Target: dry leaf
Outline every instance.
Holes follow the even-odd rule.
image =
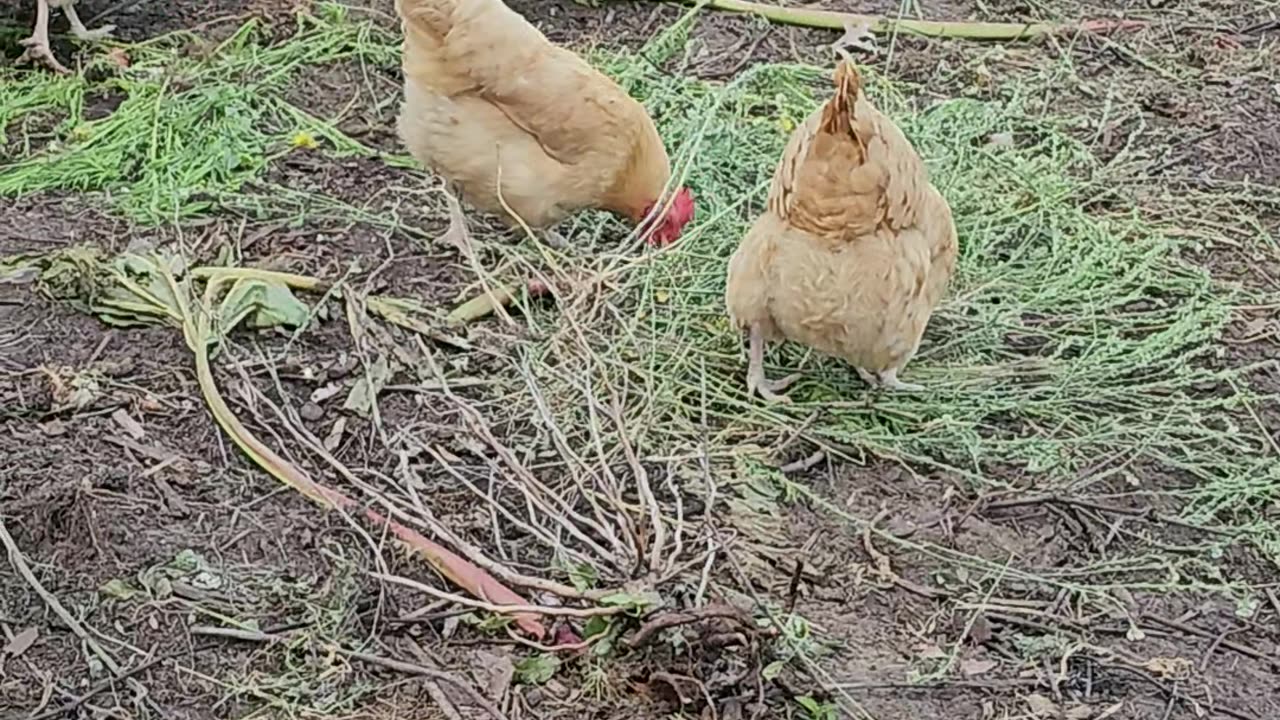
[[[122,408],[117,408],[111,415],[112,420],[116,422],[129,436],[135,440],[142,440],[145,436],[145,429],[137,422]]]
[[[325,385],[313,391],[310,396],[311,402],[319,404],[335,396],[341,392],[342,386],[340,383],[334,382]]]
[[[344,434],[346,426],[346,417],[341,417],[336,420],[327,436],[323,439],[323,446],[330,452],[334,452],[340,444]]]
[[[1025,697],[1031,716],[1037,718],[1048,718],[1056,716],[1058,708],[1057,704],[1049,698],[1039,694],[1033,694]]]
[[[64,434],[68,431],[66,425],[61,421],[56,419],[40,425],[41,430],[48,436],[59,436]]]
[[[931,643],[922,643],[913,648],[917,656],[922,659],[944,659],[948,656],[941,648]]]
[[[1159,677],[1169,679],[1186,677],[1190,675],[1193,663],[1183,658],[1155,657],[1144,663],[1143,667]]]
[[[1108,707],[1098,714],[1094,720],[1105,720],[1119,712],[1123,707],[1123,701],[1119,701]]]
[[[1063,714],[1065,720],[1088,720],[1093,717],[1093,708],[1085,704],[1075,704],[1065,710]]]
[[[130,57],[123,48],[116,47],[108,50],[104,54],[105,58],[112,64],[119,68],[126,68],[130,66],[131,62]]]
[[[983,674],[989,672],[997,667],[999,663],[994,660],[987,660],[969,659],[963,660],[960,664],[960,671],[964,676],[971,677]]]
[[[975,644],[982,645],[988,642],[992,639],[992,632],[990,624],[984,614],[980,614],[974,619],[969,632],[969,637]]]
[[[38,637],[38,631],[35,626],[31,626],[18,633],[4,648],[3,654],[18,657],[27,651],[34,643]]]

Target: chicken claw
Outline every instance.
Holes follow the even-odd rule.
[[[764,336],[757,325],[753,325],[750,334],[749,368],[747,379],[748,395],[758,393],[765,401],[787,404],[792,402],[790,398],[780,393],[800,378],[800,374],[793,374],[778,380],[770,380],[766,377],[763,364],[764,346]]]
[[[902,381],[897,377],[897,368],[891,368],[876,374],[859,367],[856,369],[860,377],[872,388],[881,388],[886,390],[904,392],[921,392],[925,390],[924,386]]]
[[[859,21],[853,20],[845,20],[843,24],[844,33],[832,46],[838,53],[851,48],[873,55],[877,54],[876,39],[872,29],[872,25],[868,20],[864,19]]]
[[[70,70],[59,62],[52,52],[49,43],[48,27],[51,7],[60,8],[70,21],[72,34],[78,39],[84,41],[97,41],[109,36],[114,29],[114,25],[107,25],[91,30],[85,26],[74,9],[74,0],[37,0],[36,22],[31,36],[21,41],[26,48],[24,54],[17,59],[18,65],[29,62],[42,64],[55,72],[62,74],[69,74]]]
[[[69,74],[69,70],[58,61],[51,51],[49,44],[48,28],[50,11],[48,0],[37,0],[37,9],[35,26],[31,36],[20,42],[26,49],[22,55],[16,60],[17,64],[23,64],[28,62],[43,64],[55,72],[62,74]]]

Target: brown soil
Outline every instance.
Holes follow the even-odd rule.
[[[107,675],[83,643],[7,563],[0,566],[0,647],[28,627],[38,634],[28,649],[0,657],[0,717],[130,717],[203,718],[248,716],[439,717],[424,687],[399,676],[305,649],[270,653],[260,644],[191,634],[192,626],[217,624],[219,614],[252,619],[265,630],[323,625],[326,638],[356,642],[379,633],[385,646],[476,672],[515,650],[509,643],[441,640],[436,625],[386,623],[421,605],[412,595],[384,591],[368,575],[374,554],[354,531],[257,470],[221,436],[203,404],[181,336],[165,328],[117,330],[20,287],[0,287],[0,513],[37,579],[122,663],[134,668],[144,701],[125,683],[103,689]],[[1138,610],[1191,627],[1197,634],[1145,621],[1142,640],[1128,639],[1123,618],[1101,618],[1076,639],[1130,657],[1191,659],[1191,675],[1152,682],[1151,672],[1058,652],[1033,671],[1013,672],[1049,633],[1035,620],[958,610],[917,594],[910,583],[946,575],[959,591],[968,582],[936,559],[900,552],[890,559],[903,584],[877,577],[863,537],[803,506],[790,519],[794,542],[809,549],[795,607],[840,646],[821,665],[879,720],[1027,717],[1038,682],[1054,677],[1064,708],[1076,702],[1101,710],[1121,704],[1114,718],[1280,717],[1280,605],[1242,621],[1219,599],[1138,597]],[[925,86],[918,103],[959,95],[998,97],[1013,80],[1070,60],[1081,78],[1045,97],[1047,112],[1082,118],[1079,130],[1101,157],[1133,164],[1132,199],[1155,217],[1172,204],[1197,203],[1205,190],[1244,181],[1275,187],[1280,180],[1280,105],[1276,25],[1262,3],[1192,0],[1134,13],[1154,19],[1150,28],[1111,37],[1006,46],[900,37],[880,72]],[[989,559],[1049,568],[1107,558],[1093,516],[1047,505],[979,513],[957,479],[914,474],[889,463],[829,467],[823,462],[802,478],[854,515],[882,518],[891,530]],[[455,254],[372,227],[320,220],[297,229],[228,216],[183,231],[208,253],[214,241],[236,240],[248,258],[269,258],[276,268],[336,277],[352,267],[402,294],[453,302],[468,282]],[[137,228],[73,197],[48,195],[0,204],[0,256],[91,243],[116,252],[135,240],[164,241],[177,230]],[[752,61],[820,58],[835,33],[771,26],[716,13],[697,26],[690,70],[711,78],[731,75]],[[394,195],[404,179],[375,162],[319,159],[277,163],[271,180],[300,189],[315,188],[376,212],[396,212],[431,235],[444,229],[437,207]],[[343,414],[338,401],[311,403],[313,390],[352,372],[350,337],[335,321],[297,338],[266,338],[257,350],[276,358],[283,393],[314,411],[304,417],[310,430],[323,438]],[[117,24],[119,37],[133,41],[184,28],[215,37],[225,18],[261,17],[288,32],[289,3],[245,0],[198,3],[128,3],[82,0],[80,16]],[[511,1],[554,39],[577,46],[622,43],[633,47],[684,11],[666,4],[620,2],[593,9],[572,2]],[[1204,207],[1207,224],[1247,211],[1257,215],[1271,235],[1270,254],[1257,255],[1225,221],[1225,241],[1197,257],[1221,277],[1267,293],[1280,289],[1280,202],[1247,207]],[[650,718],[673,709],[638,669],[623,698],[595,699],[563,687],[523,691],[521,717]],[[1220,363],[1243,365],[1280,354],[1280,329],[1265,308],[1243,311]],[[358,68],[340,68],[297,89],[320,115],[331,116],[367,91]],[[1028,19],[1041,16],[1042,3],[920,2],[930,19]],[[393,105],[383,97],[359,104],[339,125],[369,145],[394,150]],[[394,396],[384,409],[396,423],[448,438],[457,420],[410,396]],[[336,454],[351,466],[393,472],[398,458],[367,455],[373,427],[351,416]],[[905,686],[908,672],[927,673],[941,652],[974,671],[967,681]],[[161,575],[171,587],[146,603],[100,591],[114,580],[151,588]],[[1222,558],[1238,576],[1274,580],[1274,569],[1246,556]],[[62,408],[56,388],[69,382],[89,388],[89,401],[75,409]],[[1115,10],[1056,2],[1062,18],[1112,16]],[[899,2],[821,2],[847,10],[896,12]],[[440,502],[463,504],[468,496],[435,477]],[[1256,374],[1259,386],[1280,392],[1280,369]],[[122,409],[142,426],[135,438],[112,415]],[[393,28],[391,0],[377,0],[374,12]],[[774,595],[785,599],[790,571],[781,567]],[[32,11],[24,0],[14,22],[26,27]],[[376,90],[392,95],[396,78],[382,77]],[[1141,533],[1152,529],[1150,519],[1125,521]],[[1269,407],[1263,419],[1280,428],[1280,413]],[[762,717],[788,717],[775,701]],[[792,679],[794,694],[817,691]],[[61,57],[74,56],[73,45],[58,43]],[[1142,477],[1155,488],[1167,479]]]

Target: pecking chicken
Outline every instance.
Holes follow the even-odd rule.
[[[78,39],[84,41],[96,41],[108,36],[114,28],[111,24],[92,30],[88,29],[80,19],[74,8],[74,0],[37,0],[36,22],[31,36],[21,42],[27,49],[19,59],[19,63],[27,62],[40,63],[59,73],[69,73],[68,69],[57,60],[50,47],[48,29],[50,17],[50,8],[60,8],[67,17],[71,27],[72,34]]]
[[[920,157],[897,126],[868,102],[856,67],[848,57],[835,68],[835,94],[792,133],[773,178],[765,208],[730,260],[725,301],[733,326],[749,332],[748,391],[771,401],[788,401],[781,393],[798,375],[771,382],[763,373],[764,342],[786,338],[848,361],[869,385],[901,390],[922,390],[897,378],[916,351],[931,314],[946,289],[957,259],[957,236],[949,205],[930,181]]]
[[[671,172],[669,158],[654,124],[643,107],[614,82],[572,52],[558,46],[500,0],[396,0],[405,35],[403,62],[405,95],[398,121],[399,134],[415,158],[442,176],[470,204],[518,225],[514,215],[533,228],[548,228],[577,211],[590,208],[609,210],[641,226],[652,244],[664,245],[677,239],[695,211],[691,191],[682,187],[662,203]]]

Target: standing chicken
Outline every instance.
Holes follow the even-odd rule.
[[[404,57],[405,96],[398,122],[400,136],[416,159],[445,178],[472,205],[517,224],[508,209],[533,228],[547,228],[581,209],[596,208],[611,211],[642,225],[654,245],[675,241],[695,211],[691,192],[682,187],[666,202],[660,203],[671,173],[668,155],[653,122],[642,106],[611,80],[573,53],[554,44],[500,0],[396,0],[405,35]]]
[[[90,31],[80,19],[74,8],[74,0],[37,0],[36,22],[31,36],[21,42],[27,49],[19,59],[19,63],[26,62],[38,62],[59,73],[69,73],[68,69],[59,62],[50,49],[48,28],[51,7],[60,8],[67,17],[74,37],[83,41],[92,41],[102,39],[110,34],[115,26],[107,25]]]
[[[765,341],[786,338],[849,361],[868,384],[906,391],[922,388],[898,380],[898,374],[916,352],[929,318],[944,292],[956,264],[957,238],[950,207],[930,183],[922,160],[896,125],[874,108],[864,95],[858,71],[847,57],[835,70],[835,94],[792,134],[771,184],[766,207],[729,262],[725,303],[734,326],[750,333],[748,389],[771,401],[788,401],[780,392],[798,377],[769,381],[762,366]]]

